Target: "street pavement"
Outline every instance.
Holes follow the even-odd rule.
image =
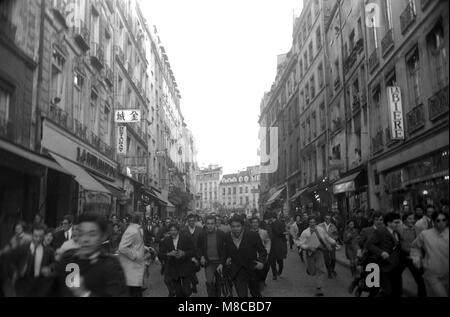
[[[295,247],[293,251],[288,250],[288,255],[285,264],[283,275],[276,280],[272,280],[272,275],[270,271],[266,281],[267,287],[262,293],[264,297],[311,297],[315,295],[314,283],[311,277],[306,274],[306,266],[301,262]],[[323,289],[325,297],[348,297],[353,296],[348,293],[347,289],[351,281],[351,275],[349,270],[344,266],[336,264],[337,277],[329,280],[326,276]],[[160,273],[160,264],[153,264],[150,269],[150,283],[149,288],[145,291],[144,296],[153,297],[167,297],[168,293],[167,289],[163,281],[163,277]],[[197,275],[199,280],[198,290],[198,294],[193,294],[193,297],[206,297],[205,280],[203,268]]]

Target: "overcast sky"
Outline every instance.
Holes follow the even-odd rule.
[[[181,107],[186,122],[194,135],[198,149],[197,159],[200,165],[217,164],[224,167],[224,173],[232,173],[252,165],[258,165],[260,161],[257,152],[259,144],[258,137],[259,126],[258,121],[260,103],[265,91],[268,91],[275,77],[276,67],[276,55],[288,52],[292,42],[293,11],[299,14],[303,0],[146,0],[141,2],[142,10],[150,25],[156,25],[162,44],[165,48],[182,96]]]

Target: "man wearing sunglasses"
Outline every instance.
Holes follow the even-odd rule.
[[[60,248],[65,241],[68,241],[72,239],[72,235],[73,229],[72,231],[73,216],[71,215],[65,215],[61,224],[63,229],[57,232],[56,232],[54,240],[54,246],[55,250]]]
[[[431,217],[433,224],[432,229],[422,231],[413,242],[411,248],[411,257],[415,266],[419,268],[423,267],[424,271],[424,277],[427,295],[431,297],[449,297],[449,241],[448,218],[448,214],[441,211],[435,211]]]

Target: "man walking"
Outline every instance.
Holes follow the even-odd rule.
[[[231,218],[231,232],[225,236],[225,257],[226,261],[219,265],[217,269],[221,274],[224,265],[229,266],[230,275],[235,287],[238,297],[248,297],[249,290],[252,297],[261,297],[259,282],[259,275],[258,271],[262,270],[267,257],[267,252],[261,241],[259,235],[255,233],[244,229],[244,221],[240,216],[236,215]]]
[[[332,246],[330,250],[327,249],[323,250],[325,262],[328,274],[328,278],[332,278],[338,276],[335,270],[336,260],[336,247]],[[319,225],[334,241],[338,241],[338,232],[337,228],[331,221],[331,215],[325,215],[325,221]]]
[[[196,225],[195,216],[194,214],[189,214],[187,217],[187,226],[185,227],[181,230],[181,234],[185,235],[191,238],[194,246],[195,256],[192,257],[192,261],[193,261],[196,267],[200,268],[200,264],[199,262],[197,248],[199,234],[204,230]],[[195,269],[191,278],[192,282],[192,291],[195,295],[197,292],[197,286],[199,282],[197,277],[196,274]]]
[[[269,260],[273,276],[273,280],[276,280],[278,276],[282,275],[284,264],[284,260],[287,256],[287,248],[286,231],[285,224],[281,221],[277,219],[276,213],[271,213],[270,217],[271,239],[271,248],[269,256]]]
[[[307,274],[314,277],[314,279],[316,290],[316,296],[323,296],[323,277],[326,269],[323,252],[324,250],[329,251],[336,243],[334,239],[332,239],[322,227],[316,225],[316,217],[312,216],[309,219],[309,228],[308,228],[302,232],[298,241],[298,245],[306,252]]]
[[[217,297],[220,295],[216,286],[215,273],[219,265],[224,261],[225,241],[225,233],[216,228],[216,219],[212,216],[206,216],[206,230],[201,232],[198,237],[198,243],[197,248],[201,266],[204,267],[206,282],[206,288],[208,297]]]
[[[267,254],[270,254],[271,246],[271,240],[267,231],[263,229],[259,228],[260,224],[260,219],[256,217],[252,217],[250,221],[251,225],[251,231],[252,231],[258,234],[266,250]],[[266,285],[266,283],[265,283],[267,275],[269,271],[269,264],[266,262],[263,269],[260,273],[260,286],[262,290]]]
[[[62,230],[59,231],[55,233],[55,237],[53,242],[55,250],[60,248],[64,242],[72,239],[73,229],[73,216],[71,215],[65,215],[62,222]]]

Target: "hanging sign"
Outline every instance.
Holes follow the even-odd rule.
[[[400,87],[394,86],[396,87],[387,87],[387,91],[389,112],[391,138],[395,140],[404,140],[404,128],[402,107],[402,103]]]
[[[120,154],[126,154],[127,144],[127,133],[126,126],[118,126],[117,129],[117,153]]]
[[[123,110],[116,110],[115,113],[115,122],[118,123],[136,123],[141,121],[141,110],[135,109],[125,109]]]

